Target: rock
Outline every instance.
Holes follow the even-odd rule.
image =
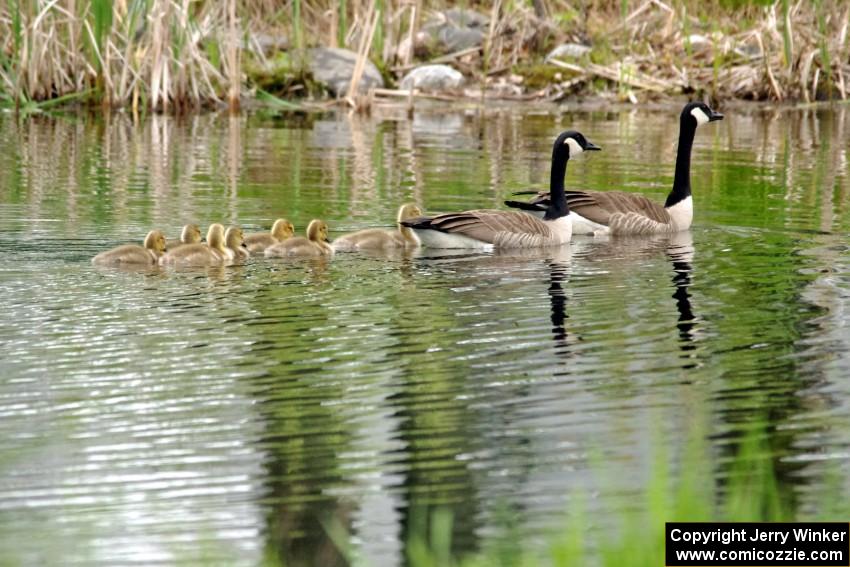
[[[455,52],[481,45],[484,39],[489,21],[487,17],[473,10],[453,8],[439,13],[423,26],[423,31],[429,35],[439,50],[446,52]]]
[[[262,33],[252,33],[248,41],[243,41],[243,49],[251,49],[258,47],[267,57],[279,51],[284,51],[288,49],[289,45],[288,39],[284,34],[273,35]]]
[[[464,76],[456,70],[446,65],[438,64],[426,65],[418,67],[409,72],[402,80],[400,84],[401,88],[406,90],[415,89],[430,91],[439,91],[457,89],[461,87],[464,81]]]
[[[477,28],[483,30],[489,25],[489,20],[487,16],[473,10],[458,8],[453,8],[442,13],[447,20],[457,27]]]
[[[574,43],[568,43],[559,45],[549,52],[549,54],[545,57],[545,61],[548,61],[552,59],[580,59],[591,51],[591,47],[585,45]]]
[[[336,97],[343,96],[347,93],[357,60],[357,54],[350,50],[338,48],[322,48],[307,49],[310,70],[315,80],[325,85]],[[358,87],[358,92],[365,93],[372,88],[380,88],[384,86],[383,78],[377,68],[372,62],[367,60]]]

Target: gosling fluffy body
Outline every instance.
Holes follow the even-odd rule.
[[[202,235],[199,227],[195,224],[187,224],[182,228],[180,238],[177,240],[168,240],[166,243],[166,249],[170,251],[180,246],[187,244],[200,243],[202,239]]]
[[[166,251],[166,240],[164,234],[158,230],[152,230],[146,234],[142,247],[136,244],[126,244],[98,254],[91,260],[94,265],[119,265],[123,264],[144,265],[156,265],[157,259]]]
[[[332,246],[335,251],[380,250],[415,248],[420,246],[420,241],[412,229],[401,224],[403,221],[420,217],[422,213],[419,207],[414,204],[404,204],[399,209],[397,216],[397,230],[367,229],[341,236],[334,241]]]
[[[273,245],[286,240],[294,235],[294,227],[290,221],[280,218],[275,221],[273,225],[270,233],[257,233],[249,234],[244,236],[244,242],[249,252],[254,253],[263,252],[269,247]]]
[[[328,225],[322,220],[314,219],[309,223],[306,233],[308,237],[293,237],[269,247],[265,251],[265,257],[269,258],[274,257],[315,257],[328,256],[333,254],[333,249],[328,243]]]
[[[200,266],[211,265],[219,265],[232,260],[233,253],[225,247],[224,228],[221,224],[213,223],[208,229],[205,243],[186,244],[168,252],[158,260],[161,265]]]

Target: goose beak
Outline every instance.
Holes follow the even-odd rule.
[[[713,112],[711,116],[709,118],[709,122],[723,120],[724,116],[722,113],[714,112]]]
[[[588,142],[587,140],[585,148],[584,146],[584,151],[601,151],[602,148],[596,145],[589,141]]]

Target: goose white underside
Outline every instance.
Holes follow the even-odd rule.
[[[416,229],[412,229],[421,242],[422,246],[433,248],[491,250],[495,247],[491,244],[461,235],[448,233],[430,229]]]
[[[608,226],[587,219],[574,211],[571,211],[569,216],[572,218],[572,228],[573,234],[584,235],[590,235],[594,236],[608,234],[610,230]]]

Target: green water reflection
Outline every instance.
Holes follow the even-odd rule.
[[[507,522],[533,543],[557,522],[580,494],[599,522],[627,506],[652,474],[652,440],[666,433],[674,461],[680,456],[691,423],[706,420],[721,483],[741,437],[758,418],[768,419],[768,441],[782,497],[790,508],[806,511],[836,465],[844,472],[850,453],[850,333],[848,122],[846,108],[814,111],[723,109],[727,120],[698,132],[693,159],[694,230],[682,235],[644,239],[578,239],[560,251],[490,254],[418,253],[394,258],[341,254],[326,262],[274,262],[258,259],[236,268],[135,273],[93,268],[88,261],[98,250],[139,238],[152,226],[176,236],[182,223],[234,222],[255,231],[286,215],[301,231],[312,217],[326,218],[335,234],[367,226],[391,226],[398,204],[412,200],[428,211],[499,206],[509,191],[546,185],[551,139],[568,126],[586,134],[605,151],[570,163],[567,182],[570,187],[636,190],[663,201],[674,174],[676,109],[573,113],[546,107],[457,112],[425,108],[411,119],[390,109],[360,116],[151,117],[137,125],[123,115],[35,117],[22,121],[0,114],[0,278],[5,302],[0,317],[0,553],[8,564],[160,564],[204,562],[249,565],[280,558],[288,565],[345,564],[325,528],[338,522],[372,565],[397,565],[418,510],[446,507],[454,512],[454,544],[459,552],[486,545]],[[601,455],[606,475],[592,467],[590,454]]]

